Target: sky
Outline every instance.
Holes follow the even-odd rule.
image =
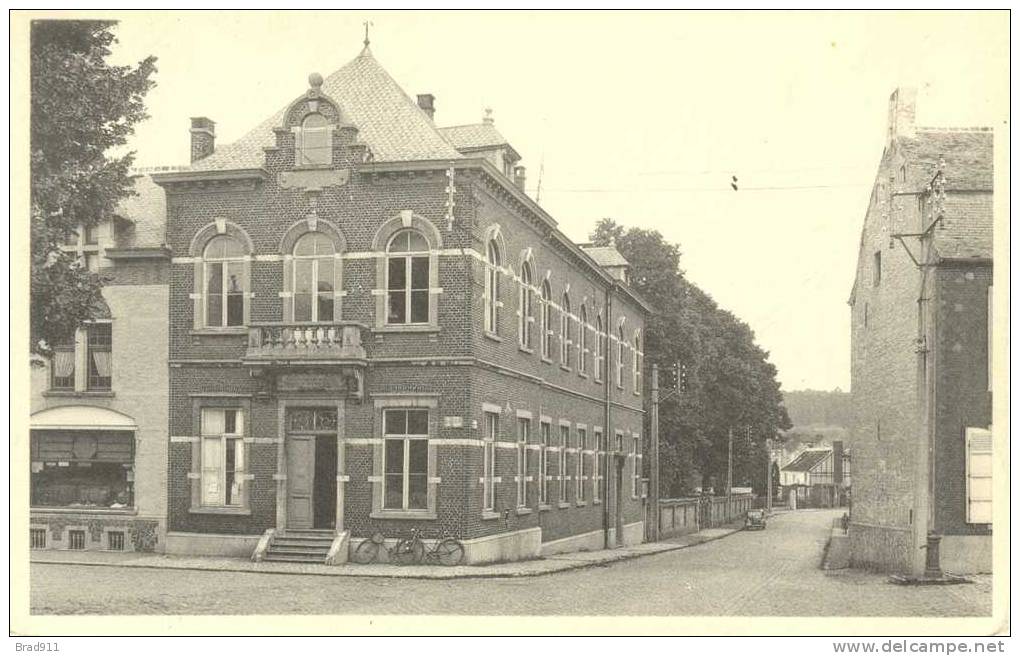
[[[131,64],[150,54],[157,56],[156,86],[146,98],[150,119],[138,126],[131,144],[140,167],[188,163],[190,116],[206,116],[216,121],[217,143],[229,143],[305,91],[309,73],[329,74],[359,54],[368,20],[373,54],[412,98],[422,92],[436,95],[436,123],[441,126],[480,122],[486,107],[528,168],[528,193],[534,198],[541,177],[540,203],[571,239],[584,242],[600,217],[657,231],[680,247],[686,276],[750,326],[776,366],[783,390],[850,388],[849,298],[863,217],[884,145],[888,96],[898,85],[918,88],[917,124],[944,126],[1001,125],[1008,91],[1008,17],[1005,13],[567,12],[363,12],[134,13],[121,16],[114,61]],[[738,177],[738,192],[730,188],[731,175]]]

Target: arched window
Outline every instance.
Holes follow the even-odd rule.
[[[578,372],[587,375],[588,338],[587,336],[588,330],[588,322],[586,305],[582,304],[580,310],[578,332],[579,337],[578,354]]]
[[[519,341],[521,348],[532,349],[532,325],[534,321],[533,312],[533,297],[531,268],[528,262],[523,262],[521,268],[520,276],[519,313]]]
[[[605,335],[601,315],[597,315],[595,325],[595,355],[594,362],[595,370],[594,372],[596,381],[602,381],[605,352]]]
[[[333,242],[324,233],[310,232],[299,238],[294,247],[292,285],[294,322],[332,322],[334,318],[335,278],[335,248]]]
[[[245,289],[247,286],[245,248],[237,239],[227,235],[218,235],[209,241],[203,253],[204,311],[204,327],[217,327],[244,326]]]
[[[297,166],[312,165],[324,165],[332,163],[332,148],[331,127],[325,117],[319,113],[310,113],[303,119],[300,130],[296,136],[296,162]]]
[[[387,313],[386,324],[424,324],[429,322],[430,287],[429,289],[430,269],[429,246],[424,236],[414,230],[402,230],[394,235],[388,244],[387,269]]]
[[[633,359],[632,363],[634,392],[639,395],[642,390],[642,364],[641,339],[639,331],[635,331],[633,341]]]
[[[495,239],[489,241],[487,248],[487,266],[485,284],[485,295],[486,303],[484,329],[488,332],[498,335],[499,315],[499,269],[501,265],[501,256],[499,247]]]
[[[569,295],[565,293],[562,298],[562,302],[560,320],[560,355],[561,365],[565,366],[569,366],[570,336],[570,323],[571,319],[570,315],[571,311]]]
[[[624,382],[624,352],[625,340],[623,327],[621,325],[618,329],[618,334],[617,338],[618,344],[617,352],[616,375],[616,385],[622,389]]]
[[[542,296],[541,309],[541,354],[543,358],[551,359],[552,327],[552,319],[551,290],[549,282],[547,280],[542,283],[541,292]]]

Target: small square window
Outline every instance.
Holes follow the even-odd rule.
[[[69,549],[74,550],[85,550],[85,530],[69,530],[68,533],[69,545]]]
[[[125,547],[125,536],[123,531],[112,531],[107,533],[107,548],[112,551],[123,551]]]

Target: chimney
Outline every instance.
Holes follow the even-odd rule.
[[[514,174],[514,184],[523,191],[525,189],[526,177],[526,167],[522,165],[514,166],[513,172]]]
[[[899,137],[906,137],[911,138],[915,136],[915,118],[917,90],[913,88],[899,87],[891,94],[888,107],[888,125],[887,142]]]
[[[834,440],[832,444],[833,470],[833,484],[838,486],[842,484],[843,480],[843,456],[844,450],[842,440]]]
[[[430,120],[434,120],[435,108],[434,103],[435,99],[434,95],[430,94],[417,94],[417,105],[423,110]]]
[[[213,154],[215,141],[215,123],[207,117],[191,117],[191,163]]]

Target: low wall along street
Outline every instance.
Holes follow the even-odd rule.
[[[753,496],[748,493],[729,497],[701,497],[673,499],[663,499],[659,501],[659,529],[661,538],[668,538],[697,532],[703,529],[715,527],[730,523],[742,517],[752,507]]]

